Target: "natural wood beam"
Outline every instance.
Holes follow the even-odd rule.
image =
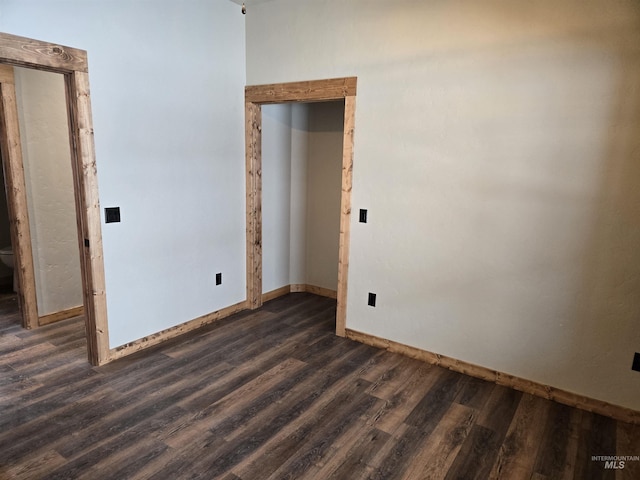
[[[246,101],[245,107],[246,171],[246,232],[247,260],[246,264],[247,274],[247,305],[251,310],[262,306],[262,187],[261,129],[261,106]]]
[[[69,109],[70,138],[74,161],[72,167],[74,172],[76,212],[78,229],[78,240],[82,267],[85,314],[85,321],[88,334],[88,357],[91,364],[100,365],[110,361],[103,253],[101,227],[101,221],[95,152],[94,135],[92,123],[88,74],[83,72],[74,72],[66,77],[66,84]]]
[[[307,81],[249,86],[245,87],[245,101],[260,104],[303,102],[310,102],[331,101],[347,97],[356,95],[356,91],[357,77],[340,78],[312,81]]]
[[[87,72],[87,56],[85,51],[73,48],[4,33],[0,33],[0,63],[8,64],[64,73],[70,73],[76,71]]]

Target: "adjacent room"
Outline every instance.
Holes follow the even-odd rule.
[[[112,478],[329,479],[640,479],[640,57],[640,4],[634,0],[462,0],[453,2],[405,0],[0,0],[0,135],[5,193],[0,215],[0,479]]]

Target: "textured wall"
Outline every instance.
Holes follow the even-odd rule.
[[[28,209],[34,264],[38,310],[40,316],[83,305],[82,286],[68,128],[64,80],[63,75],[15,67],[16,90],[25,175]]]
[[[356,75],[358,79],[352,209],[369,208],[370,222],[363,226],[352,216],[347,327],[614,403],[640,409],[640,377],[630,369],[634,351],[640,351],[640,188],[640,7],[637,1],[579,0],[510,1],[505,0],[440,2],[340,0],[314,1],[276,0],[252,6],[247,15],[247,83],[254,84]],[[379,294],[377,308],[367,307],[367,291]]]

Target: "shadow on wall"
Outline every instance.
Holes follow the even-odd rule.
[[[626,373],[629,396],[638,395],[631,385],[640,383],[640,374],[630,371],[634,350],[640,351],[640,180],[640,63],[636,44],[635,52],[626,49],[610,47],[607,53],[611,60],[612,80],[608,97],[610,110],[607,115],[609,125],[603,125],[599,183],[593,202],[593,214],[590,229],[584,239],[584,253],[581,262],[582,269],[579,301],[575,309],[576,341],[572,344],[577,356],[585,345],[594,344],[590,361],[585,363],[584,375],[604,365],[609,365]],[[622,340],[628,341],[632,348],[620,348]]]
[[[371,90],[360,94],[376,96],[375,109],[382,116],[403,106],[402,136],[379,136],[375,145],[366,145],[380,158],[397,158],[396,168],[385,170],[386,183],[404,186],[403,196],[386,200],[387,232],[410,231],[408,235],[392,240],[398,250],[393,265],[380,262],[374,275],[393,276],[387,272],[401,271],[403,277],[421,279],[406,289],[397,289],[405,280],[392,277],[393,300],[397,318],[415,318],[416,298],[424,306],[425,316],[395,338],[412,345],[429,330],[423,348],[601,399],[606,391],[616,391],[620,404],[637,405],[638,375],[630,370],[634,349],[640,350],[640,186],[640,67],[636,30],[613,26],[555,35],[542,40],[477,46],[380,66],[390,83],[410,81],[425,87],[410,101]],[[360,127],[365,129],[373,112],[363,112],[369,105],[362,101]],[[383,231],[371,240],[387,250],[390,242]],[[416,236],[424,240],[419,252],[411,243]],[[415,205],[421,205],[420,217],[415,216]]]

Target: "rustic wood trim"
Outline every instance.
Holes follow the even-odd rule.
[[[247,227],[247,299],[249,308],[256,308],[262,304],[262,277],[261,192],[262,159],[261,146],[261,104],[345,100],[343,151],[339,260],[337,301],[336,335],[345,336],[349,246],[349,233],[351,217],[351,200],[354,132],[355,128],[355,99],[357,87],[357,76],[333,79],[252,86],[245,86],[246,205]]]
[[[272,84],[249,86],[245,87],[245,101],[258,104],[329,101],[341,99],[350,96],[356,96],[357,77],[346,77],[344,78],[339,78],[311,81],[306,81]]]
[[[341,203],[338,274],[336,325],[336,335],[345,337],[349,257],[351,214],[351,202],[353,159],[353,152],[355,125],[355,96],[345,97],[342,172]]]
[[[305,292],[333,299],[337,299],[337,291],[330,289],[313,285],[305,285]]]
[[[279,288],[266,293],[262,295],[262,301],[266,302],[287,294],[290,293],[299,293],[304,292],[333,299],[337,299],[337,292],[334,290],[307,284],[291,284]]]
[[[76,216],[79,227],[78,236],[81,247],[81,260],[88,356],[90,362],[96,366],[110,361],[109,349],[101,227],[94,142],[89,89],[87,56],[85,51],[41,41],[0,33],[0,64],[15,65],[64,74],[66,87],[74,184],[74,192],[76,200]],[[19,138],[14,133],[9,144],[19,143]],[[19,278],[20,285],[25,284],[24,278]]]
[[[263,294],[262,295],[262,302],[264,303],[279,297],[291,293],[291,285],[287,285]]]
[[[14,69],[8,65],[4,65],[0,64],[0,83],[5,83],[15,85]]]
[[[304,292],[314,294],[320,296],[335,299],[337,298],[337,291],[333,290],[322,287],[317,286],[308,284],[293,284],[289,286],[292,293],[297,292]]]
[[[186,322],[134,341],[115,348],[110,350],[110,361],[135,353],[181,335],[232,315],[241,311],[247,309],[247,301],[241,302]]]
[[[63,73],[70,73],[75,71],[88,72],[87,56],[85,51],[73,48],[4,33],[0,33],[0,63]]]
[[[76,317],[80,316],[84,314],[84,306],[79,306],[53,313],[44,315],[39,317],[39,325],[42,326],[46,325],[67,319]]]
[[[290,292],[293,293],[303,293],[307,291],[306,288],[307,288],[306,284],[291,284],[290,286],[289,284]]]
[[[67,100],[69,107],[70,138],[72,157],[72,168],[74,175],[76,210],[78,230],[78,240],[82,270],[86,329],[89,361],[96,366],[110,361],[103,253],[98,186],[88,73],[82,72],[75,72],[66,76]]]
[[[262,173],[262,161],[261,146],[262,142],[261,129],[261,106],[248,102],[245,105],[246,177],[246,223],[247,259],[246,263],[247,273],[247,294],[248,308],[253,309],[259,308],[262,304]]]
[[[640,425],[640,411],[638,411],[581,395],[501,372],[442,355],[434,353],[350,329],[346,329],[346,337],[352,340],[413,358],[457,372],[492,382],[504,386],[573,407],[609,417],[617,420]]]
[[[13,248],[18,301],[22,315],[22,327],[27,328],[35,328],[39,326],[38,318],[35,276],[24,173],[13,68],[6,65],[0,65],[1,78],[0,85],[0,129],[3,166],[5,175],[5,186],[7,198],[11,240]]]

